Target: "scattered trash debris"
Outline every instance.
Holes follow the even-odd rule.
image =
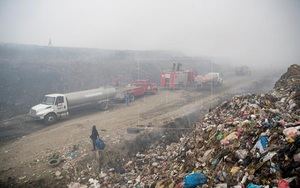
[[[89,188],[100,188],[100,185],[98,180],[91,178],[89,180],[90,185]]]
[[[60,171],[56,171],[55,174],[58,178],[61,174],[61,172]]]
[[[297,83],[294,78],[300,75],[300,66],[292,65],[284,76],[275,84],[275,89],[265,94],[248,94],[235,96],[230,100],[226,101],[208,113],[200,122],[196,123],[194,130],[182,136],[178,142],[164,146],[156,143],[143,153],[139,153],[129,160],[124,162],[125,173],[121,174],[119,179],[113,178],[116,172],[107,172],[111,175],[100,175],[100,184],[130,187],[195,187],[199,186],[206,187],[232,187],[239,188],[243,187],[252,188],[275,187],[299,187],[300,167],[300,137],[297,126],[300,126],[299,95],[299,77]],[[137,133],[139,129],[134,129],[133,132]]]
[[[77,182],[72,182],[66,186],[69,188],[88,188],[88,186],[87,185],[83,185]]]
[[[194,188],[198,186],[201,186],[207,182],[207,179],[205,175],[201,173],[197,172],[189,174],[184,178],[184,188]]]

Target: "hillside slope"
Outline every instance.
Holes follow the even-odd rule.
[[[150,79],[159,83],[159,75],[161,70],[169,69],[173,62],[182,62],[185,68],[192,68],[196,69],[200,72],[204,72],[213,68],[218,70],[218,66],[211,64],[209,59],[188,57],[178,52],[158,51],[133,51],[107,50],[80,48],[48,47],[41,46],[10,44],[0,44],[0,119],[6,119],[16,114],[26,113],[30,106],[39,102],[44,94],[56,92],[61,93],[86,89],[96,88],[103,85],[108,85],[113,83],[117,78],[122,83],[126,84],[135,79]]]

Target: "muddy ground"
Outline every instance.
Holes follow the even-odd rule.
[[[102,112],[92,110],[73,115],[68,119],[53,125],[47,126],[24,119],[24,115],[1,123],[0,128],[1,132],[0,161],[0,181],[13,184],[35,182],[36,179],[41,184],[51,184],[56,183],[57,186],[67,183],[81,175],[76,168],[69,168],[76,166],[85,166],[85,168],[92,169],[97,173],[100,169],[93,169],[97,163],[94,152],[90,150],[92,149],[89,137],[92,125],[96,125],[101,136],[107,145],[106,151],[104,152],[102,164],[104,168],[112,167],[116,169],[125,157],[147,148],[152,142],[159,141],[163,138],[161,133],[168,133],[160,130],[172,129],[168,137],[168,142],[176,141],[180,137],[180,133],[187,131],[192,128],[193,123],[211,108],[236,93],[244,93],[249,91],[270,89],[273,84],[273,80],[264,76],[253,75],[252,77],[231,77],[226,80],[223,87],[212,91],[189,91],[179,90],[173,91],[161,90],[157,95],[147,96],[137,100],[129,106],[122,104],[118,104],[109,110]],[[56,152],[66,160],[57,167],[53,168],[48,165],[48,157]],[[127,132],[128,128],[138,128],[145,131],[135,134],[131,134]],[[54,175],[56,171],[63,172],[69,172],[60,176]],[[87,181],[84,173],[79,181]],[[185,117],[184,122],[178,124],[178,119]],[[174,124],[177,121],[176,129],[167,126]],[[76,153],[75,157],[70,155]],[[179,133],[176,137],[175,132]],[[76,151],[73,149],[76,145]]]

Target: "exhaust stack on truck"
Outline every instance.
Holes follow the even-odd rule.
[[[69,111],[73,109],[78,108],[89,105],[99,105],[100,108],[106,110],[108,107],[110,100],[114,99],[117,92],[114,87],[103,87],[94,89],[75,92],[63,94],[46,94],[41,104],[34,106],[30,109],[29,115],[34,119],[39,120],[43,120],[47,124],[53,123],[62,117],[65,117],[69,115]]]

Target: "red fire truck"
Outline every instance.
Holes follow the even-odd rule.
[[[161,72],[160,79],[160,83],[162,88],[172,89],[189,88],[201,89],[208,88],[208,86],[210,86],[209,88],[217,87],[222,85],[223,83],[223,79],[221,78],[221,74],[217,72],[211,72],[204,75],[199,75],[195,72],[197,71],[187,70],[181,70],[181,64],[179,63],[176,65],[174,62],[173,65],[172,71],[167,71]]]
[[[172,71],[165,71],[161,72],[160,79],[160,81],[161,87],[171,89],[185,88],[190,86],[193,84],[195,76],[197,75],[195,71],[189,70],[181,70],[181,64],[179,63],[178,62],[177,67],[175,63],[173,63],[173,66]]]

